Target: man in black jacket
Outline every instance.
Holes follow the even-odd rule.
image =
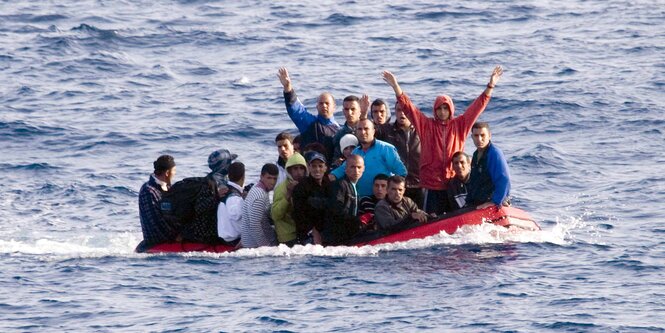
[[[459,209],[465,206],[467,193],[467,185],[470,179],[471,157],[462,151],[457,151],[452,158],[452,165],[455,175],[450,181],[447,190],[448,204],[452,211]]]
[[[362,157],[358,155],[353,155],[347,159],[344,177],[338,179],[331,184],[328,194],[327,214],[326,214],[324,227],[322,231],[322,240],[324,245],[339,245],[350,239],[359,232],[361,223],[358,217],[358,204],[359,200],[356,188],[356,184],[361,177],[364,171],[364,161]]]

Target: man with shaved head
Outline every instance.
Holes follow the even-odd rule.
[[[291,119],[299,130],[301,137],[301,147],[304,147],[313,142],[318,142],[324,145],[326,149],[326,157],[328,161],[332,160],[334,149],[333,138],[341,126],[335,121],[334,116],[336,105],[334,98],[330,93],[326,92],[319,95],[317,102],[317,107],[318,115],[313,115],[309,113],[307,109],[298,98],[292,86],[291,80],[287,68],[283,67],[278,70],[278,78],[283,86],[284,98],[288,114]]]

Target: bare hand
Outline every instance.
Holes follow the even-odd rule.
[[[363,94],[361,98],[360,99],[360,119],[367,119],[367,115],[371,105],[370,98],[367,94]]]
[[[288,71],[285,66],[278,69],[278,77],[284,89],[284,92],[288,92],[292,90],[291,81]]]
[[[495,67],[490,78],[488,85],[494,87],[500,78],[503,73],[503,69],[501,65]]]
[[[421,223],[426,223],[428,218],[427,214],[425,212],[421,211],[417,211],[413,213],[412,212],[411,217],[416,220],[417,220]]]
[[[394,74],[389,71],[384,71],[382,75],[384,81],[393,88],[394,91],[396,96],[398,97],[402,95],[402,91],[400,87]]]

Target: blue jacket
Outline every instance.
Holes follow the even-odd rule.
[[[330,120],[319,115],[315,116],[309,113],[306,107],[300,101],[297,97],[294,89],[289,92],[284,92],[284,97],[287,113],[300,132],[301,138],[301,147],[305,147],[312,142],[318,142],[324,145],[327,150],[326,158],[330,162],[333,156],[334,148],[333,138],[341,126],[332,118]]]
[[[471,165],[470,179],[467,185],[468,194],[467,197],[467,205],[479,205],[491,201],[497,205],[502,205],[504,201],[508,198],[510,191],[510,177],[507,162],[504,155],[501,150],[490,142],[484,155],[479,159],[477,150],[474,152]]]
[[[383,141],[375,139],[371,146],[365,153],[360,145],[354,149],[353,154],[364,157],[365,169],[362,176],[359,180],[357,186],[358,194],[360,197],[373,195],[373,181],[375,176],[382,173],[388,175],[399,175],[405,177],[407,173],[406,167],[402,162],[396,149],[393,145]],[[346,160],[342,165],[330,172],[338,179],[342,178],[345,174]]]

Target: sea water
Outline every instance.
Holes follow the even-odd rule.
[[[415,332],[665,332],[665,221],[662,211],[665,188],[665,93],[665,7],[661,1],[452,1],[444,2],[284,1],[28,1],[0,3],[0,302],[0,331],[162,332],[241,331],[318,332]],[[137,200],[138,189],[152,171],[152,163],[161,153],[175,156],[179,178],[205,175],[207,154],[222,147],[238,154],[248,169],[248,181],[255,182],[262,164],[277,160],[274,138],[282,130],[297,132],[286,112],[276,69],[287,66],[298,96],[313,112],[317,95],[329,90],[338,101],[350,94],[384,98],[393,106],[395,98],[380,76],[383,69],[392,71],[414,103],[429,115],[435,96],[444,93],[453,97],[458,116],[481,94],[495,65],[503,65],[505,72],[480,120],[491,122],[494,143],[504,151],[511,171],[513,204],[533,214],[544,230],[519,234],[490,225],[466,227],[453,235],[441,234],[423,240],[361,248],[306,246],[245,249],[229,254],[200,253],[149,255],[132,252],[141,238]],[[340,107],[335,118],[343,123]]]

